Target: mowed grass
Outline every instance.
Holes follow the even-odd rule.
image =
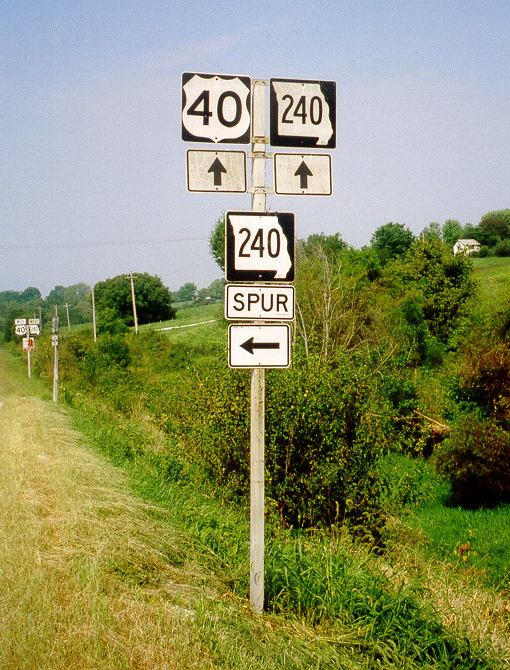
[[[473,258],[474,277],[478,280],[479,288],[479,295],[482,302],[489,306],[495,305],[508,306],[510,299],[510,257],[489,257],[485,258]]]
[[[177,310],[176,319],[156,324],[152,324],[142,327],[149,329],[161,329],[171,342],[186,349],[191,353],[224,352],[226,362],[227,332],[227,325],[223,317],[223,303],[212,303],[212,304],[187,307]]]

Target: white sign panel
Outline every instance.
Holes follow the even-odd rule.
[[[187,187],[190,192],[232,192],[245,193],[247,189],[246,166],[246,152],[238,151],[187,150]]]
[[[225,218],[226,223],[225,242],[225,272],[227,281],[294,281],[294,214],[285,213],[227,212]]]
[[[275,193],[282,195],[321,195],[328,196],[332,194],[332,185],[331,156],[327,154],[292,154],[274,153],[274,179]]]
[[[294,287],[290,285],[283,286],[271,285],[253,285],[227,284],[225,294],[225,318],[231,320],[241,319],[246,320],[294,320]]]
[[[22,341],[23,345],[23,350],[26,351],[30,351],[34,350],[34,339],[29,337],[24,337]]]
[[[58,343],[59,337],[58,335],[52,335],[52,346],[54,347],[58,347]]]
[[[290,366],[290,328],[289,324],[254,325],[243,325],[229,325],[229,366],[235,368],[285,368]]]
[[[270,144],[274,146],[332,148],[336,147],[336,84],[332,81],[305,81],[275,78],[270,80]]]
[[[209,74],[184,73],[182,77],[182,140],[196,142],[207,142],[250,143],[251,111],[251,81],[250,77]]]
[[[20,336],[25,336],[27,333],[27,326],[25,325],[15,325],[15,335]]]
[[[15,326],[19,326],[26,325],[27,321],[27,320],[23,318],[19,318],[14,320]]]
[[[33,319],[28,319],[28,324],[31,325],[40,325],[40,319],[38,318],[31,318]]]
[[[33,324],[35,325],[28,325],[29,335],[40,335],[40,328],[38,324]]]

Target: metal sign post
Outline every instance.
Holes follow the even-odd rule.
[[[264,489],[265,467],[265,370],[261,368],[251,370],[250,433],[250,602],[253,610],[259,614],[264,610],[264,564],[265,494]],[[266,184],[265,161],[266,142],[265,123],[265,99],[266,81],[254,80],[252,84],[252,141],[252,186],[253,190],[252,201],[252,212],[266,212]]]

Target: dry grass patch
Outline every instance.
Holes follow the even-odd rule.
[[[137,668],[150,670],[178,668],[213,667],[192,625],[197,604],[212,593],[206,587],[207,578],[186,559],[186,541],[164,523],[164,511],[134,498],[121,474],[80,443],[80,437],[69,428],[64,414],[36,399],[3,396],[0,411],[0,475],[2,531],[0,535],[0,639],[0,666],[4,669]]]

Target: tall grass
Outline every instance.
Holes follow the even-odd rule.
[[[428,597],[416,586],[396,587],[374,567],[371,556],[362,550],[349,550],[349,544],[324,532],[295,535],[269,523],[266,541],[266,582],[268,611],[298,621],[308,630],[321,631],[325,639],[336,641],[351,660],[362,657],[365,664],[352,667],[414,668],[425,667],[472,669],[497,667],[483,651],[472,647],[467,638],[448,630],[440,623]],[[131,474],[133,489],[147,500],[164,507],[170,523],[190,535],[200,564],[218,575],[225,587],[243,599],[248,596],[248,543],[249,533],[247,511],[228,503],[201,477],[200,472],[173,456],[155,453],[142,457],[126,447],[132,434],[128,429],[106,428],[105,421],[91,420],[81,414],[77,417],[81,429],[87,431],[101,449],[106,449],[119,463],[122,459]]]

